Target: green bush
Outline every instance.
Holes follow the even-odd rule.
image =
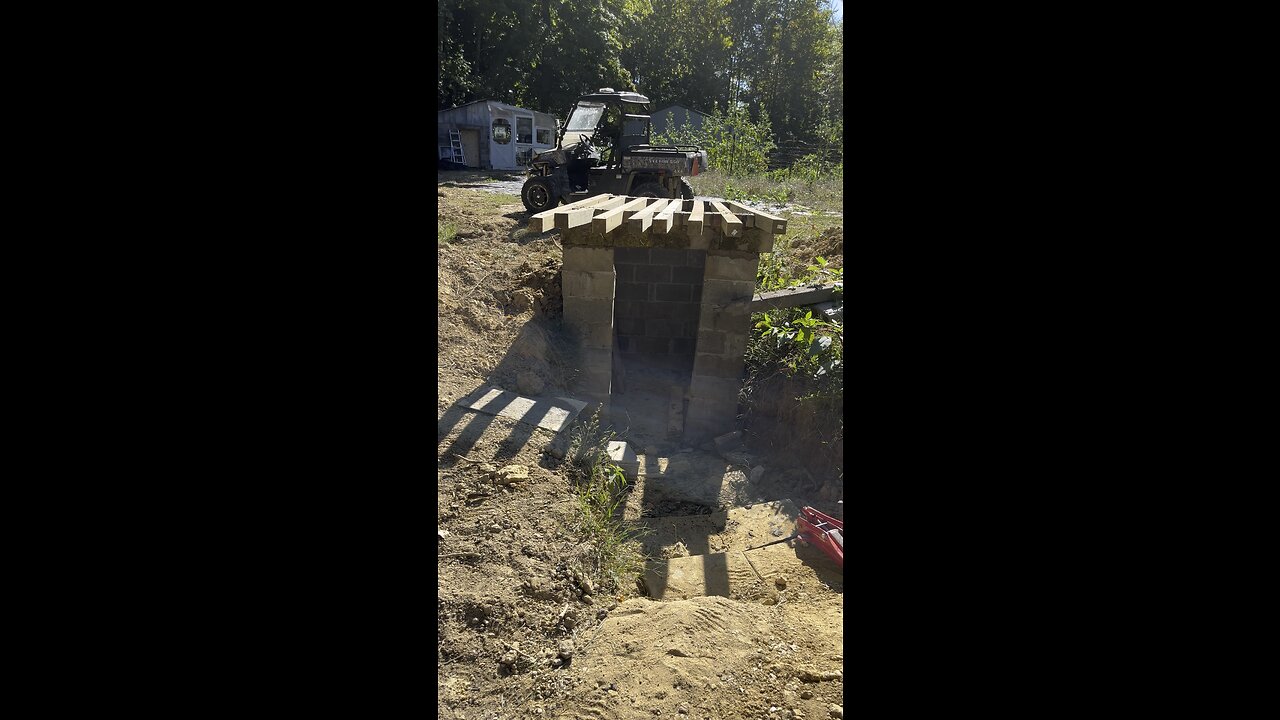
[[[811,406],[811,411],[839,419],[837,434],[843,434],[843,322],[830,319],[807,308],[776,308],[752,315],[755,331],[748,342],[746,358],[748,375],[743,392],[743,402],[750,404],[753,391],[774,375],[802,378],[808,390],[798,401]],[[757,283],[762,292],[800,285],[834,284],[842,290],[843,268],[831,268],[825,258],[819,257],[800,272],[792,273],[778,257],[787,247],[775,244],[775,252],[762,257]]]
[[[701,130],[686,126],[661,134],[653,135],[653,144],[685,144],[696,145],[707,151],[710,167],[731,177],[740,177],[766,171],[768,166],[767,155],[776,147],[767,113],[762,110],[758,121],[752,121],[745,106],[737,103],[723,112],[717,104],[711,114],[704,119]],[[668,128],[673,126],[674,114],[668,113]]]

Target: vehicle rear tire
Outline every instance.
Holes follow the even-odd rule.
[[[550,179],[546,177],[534,177],[526,181],[522,188],[521,195],[522,202],[528,211],[533,214],[539,213],[553,208],[560,203],[554,192],[554,187]]]
[[[629,196],[634,197],[642,197],[665,198],[669,197],[668,191],[661,185],[655,182],[647,182],[633,188]]]
[[[694,192],[689,182],[681,178],[680,183],[681,196],[683,200],[690,200],[694,199]]]

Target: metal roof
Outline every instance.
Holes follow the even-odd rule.
[[[578,100],[597,100],[643,104],[647,104],[651,101],[647,97],[634,92],[626,91],[619,92],[595,93],[580,96]]]
[[[481,99],[443,110],[438,110],[438,113],[444,113],[463,108],[478,103],[486,103],[492,109],[496,108],[506,112],[515,112],[528,113],[554,119],[554,115],[526,108],[510,105],[497,100],[489,99]]]

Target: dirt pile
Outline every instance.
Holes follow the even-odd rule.
[[[769,576],[732,597],[714,596],[662,601],[643,596],[639,585],[611,587],[592,564],[596,548],[575,528],[578,509],[560,460],[545,451],[556,437],[550,432],[501,417],[460,410],[454,402],[485,384],[534,395],[569,389],[579,364],[557,325],[561,307],[558,233],[530,234],[519,198],[458,187],[438,187],[441,218],[457,227],[455,239],[438,247],[438,509],[438,717],[474,720],[530,718],[827,718],[842,701],[842,587],[806,549],[778,545],[763,569]],[[781,469],[755,474],[699,452],[663,447],[663,464],[654,452],[652,481],[637,480],[625,508],[629,518],[652,521],[642,546],[655,560],[697,562],[699,555],[741,552],[751,541],[773,539],[783,526],[747,526],[729,505],[771,498],[770,478],[781,478]],[[662,517],[671,513],[691,513],[691,519]]]
[[[843,226],[836,226],[825,229],[818,236],[800,236],[793,242],[792,247],[794,254],[807,260],[811,258],[822,257],[828,261],[830,267],[843,267]]]

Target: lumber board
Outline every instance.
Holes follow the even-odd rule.
[[[619,227],[628,216],[623,215],[628,211],[636,211],[644,208],[652,198],[644,197],[638,197],[631,200],[623,205],[605,212],[593,218],[591,225],[593,232],[605,234]]]
[[[653,221],[656,214],[667,206],[671,201],[667,199],[659,199],[655,202],[648,205],[633,215],[627,221],[628,227],[638,230],[642,232],[648,230]]]
[[[701,235],[703,231],[704,221],[704,204],[702,200],[692,200],[692,206],[686,223],[686,227],[689,234]]]
[[[717,223],[723,234],[729,237],[741,237],[744,225],[741,219],[730,210],[718,201],[713,200],[711,203],[719,215],[719,219]]]
[[[617,208],[625,203],[626,198],[619,196],[602,196],[606,199],[595,205],[580,207],[570,210],[560,209],[555,216],[555,227],[562,231],[582,225],[590,223],[597,212],[601,212]]]
[[[726,201],[725,204],[736,212],[740,213],[750,213],[755,219],[754,227],[763,229],[767,228],[774,234],[782,234],[786,232],[787,220],[783,218],[755,209],[746,207],[738,203],[731,201]],[[759,222],[763,219],[768,222]]]
[[[683,200],[672,200],[671,203],[654,218],[654,231],[660,234],[668,234],[672,228],[676,226],[676,213],[681,211],[683,206]]]
[[[818,304],[832,300],[838,294],[842,294],[842,285],[830,284],[814,287],[800,287],[790,288],[758,294],[753,299],[750,304],[751,312],[763,312],[769,309],[778,308],[795,307]]]
[[[540,233],[551,228],[555,223],[554,217],[559,213],[587,207],[592,207],[609,200],[614,196],[607,194],[587,198],[562,206],[553,208],[534,215],[530,218],[529,230]]]

